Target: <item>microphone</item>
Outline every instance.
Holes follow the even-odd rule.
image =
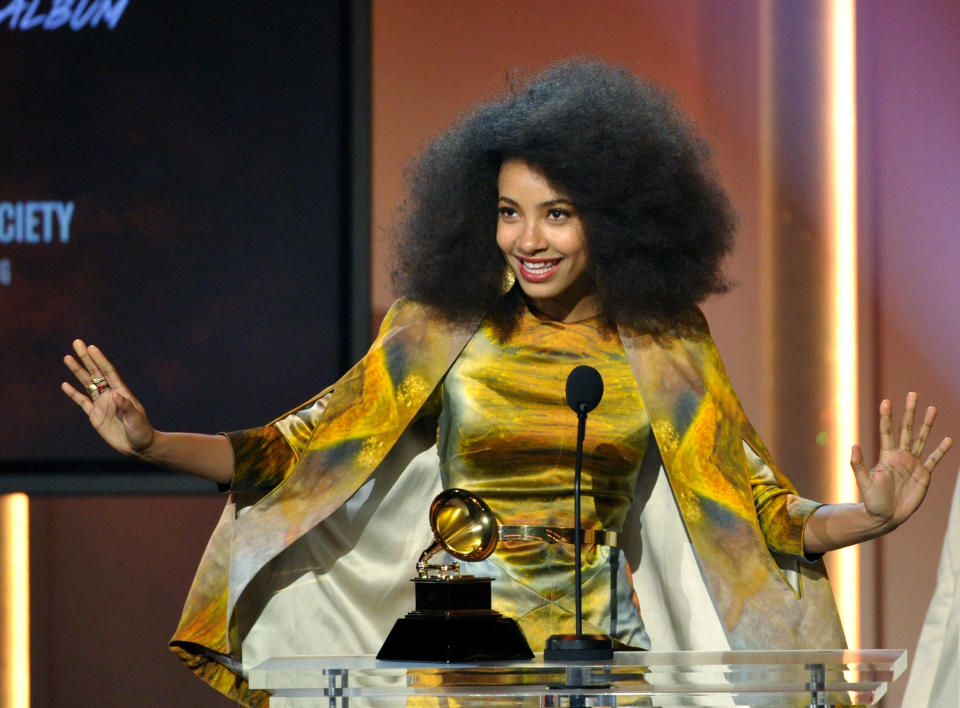
[[[598,405],[603,396],[604,386],[601,374],[594,368],[583,364],[574,368],[569,375],[566,384],[566,397],[568,405],[577,413],[589,413]]]
[[[582,635],[582,558],[581,503],[580,496],[583,449],[587,414],[597,406],[602,398],[604,389],[602,377],[595,368],[583,364],[574,368],[568,376],[566,384],[566,396],[568,405],[578,414],[578,428],[574,482],[575,604],[575,635],[552,635],[547,638],[544,653],[544,661],[572,662],[613,659],[613,641],[608,635]],[[568,677],[568,686],[572,677]]]

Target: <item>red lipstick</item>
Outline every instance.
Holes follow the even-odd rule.
[[[562,258],[525,258],[517,257],[519,265],[519,270],[524,279],[530,282],[542,282],[548,280],[559,268]]]

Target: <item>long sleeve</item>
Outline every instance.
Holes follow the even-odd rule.
[[[803,544],[803,533],[805,525],[811,514],[822,504],[796,495],[794,490],[783,485],[766,462],[745,441],[743,446],[750,472],[750,484],[759,524],[768,548],[771,552],[792,556],[806,560]]]
[[[815,505],[795,496],[797,490],[777,468],[749,421],[727,376],[702,314],[694,309],[677,320],[668,332],[643,331],[621,326],[620,333],[647,408],[668,481],[731,648],[803,648],[844,646],[842,628],[822,562],[798,563],[796,583],[785,575],[779,556],[802,559],[802,530]]]
[[[340,378],[336,384],[296,410],[263,427],[227,435],[236,449],[235,475],[225,511],[202,557],[170,647],[196,674],[222,692],[245,705],[266,705],[267,694],[249,689],[241,672],[243,638],[235,611],[258,574],[312,530],[331,519],[377,470],[391,454],[476,328],[452,324],[439,319],[431,309],[411,301],[399,301],[385,317],[379,335],[365,357]]]
[[[331,392],[325,391],[296,410],[263,427],[225,433],[234,449],[235,469],[230,485],[231,491],[267,491],[275,487],[288,477],[295,467],[321,419]]]

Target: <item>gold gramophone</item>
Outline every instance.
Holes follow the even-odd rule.
[[[530,659],[533,655],[516,622],[491,609],[491,578],[460,574],[460,563],[430,564],[429,560],[442,550],[457,559],[469,562],[483,560],[494,551],[498,542],[499,528],[493,512],[479,497],[465,490],[453,488],[442,492],[431,502],[429,518],[435,541],[422,553],[417,565],[418,576],[415,580],[416,609],[397,621],[376,657],[382,660],[458,662],[489,660]]]

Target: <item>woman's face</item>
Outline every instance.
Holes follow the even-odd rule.
[[[587,271],[588,261],[587,246],[582,222],[574,206],[567,197],[552,186],[542,172],[520,160],[508,160],[501,166],[498,182],[499,197],[498,210],[497,243],[527,298],[536,309],[558,321],[573,322],[600,314],[600,302]]]

